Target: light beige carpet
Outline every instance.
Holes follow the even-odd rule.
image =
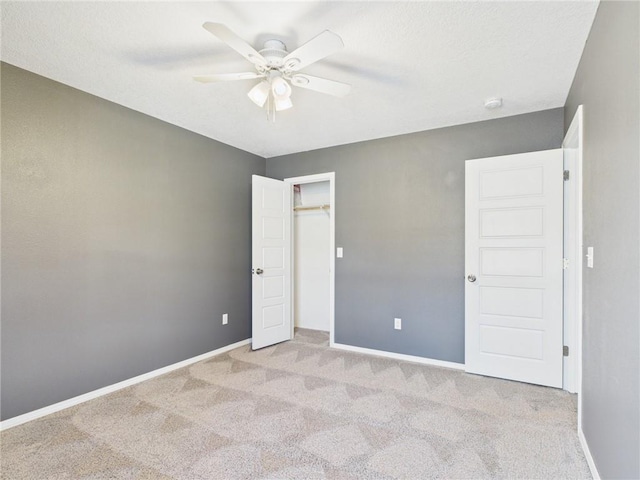
[[[1,436],[2,479],[237,479],[323,479],[527,478],[532,479],[589,478],[589,471],[576,435],[576,410],[574,398],[564,391],[471,375],[462,372],[328,349],[327,334],[299,329],[295,340],[254,352],[247,346],[35,421],[4,431]]]

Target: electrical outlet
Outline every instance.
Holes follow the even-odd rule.
[[[222,315],[222,323],[223,325],[227,325],[228,323],[228,313],[227,315],[226,313]]]
[[[394,329],[399,330],[401,330],[402,326],[401,324],[402,322],[401,318],[394,318]]]

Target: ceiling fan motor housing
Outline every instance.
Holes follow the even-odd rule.
[[[286,45],[279,40],[273,39],[265,41],[263,50],[258,51],[265,59],[268,66],[274,68],[279,68],[283,66],[283,60],[287,55]]]

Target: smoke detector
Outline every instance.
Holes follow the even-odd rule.
[[[485,108],[491,110],[499,108],[502,106],[502,98],[497,97],[494,97],[486,99],[484,104]]]

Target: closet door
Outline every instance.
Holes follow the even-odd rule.
[[[254,350],[292,339],[291,304],[291,187],[284,182],[254,175],[252,179],[252,346]]]

